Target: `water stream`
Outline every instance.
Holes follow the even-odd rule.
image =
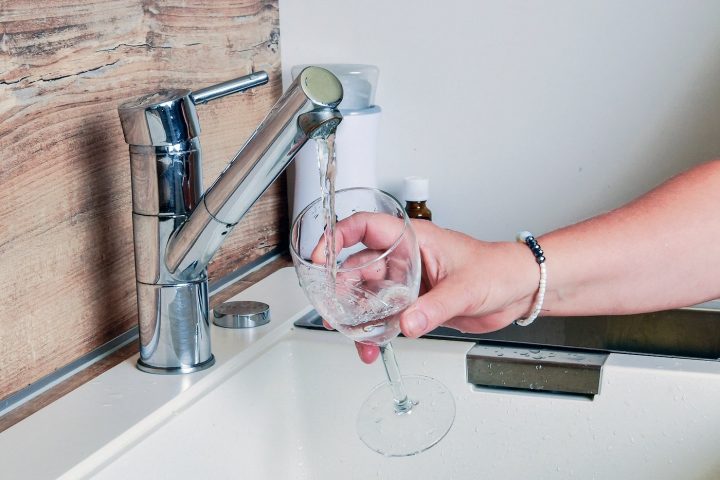
[[[320,177],[321,194],[323,213],[325,220],[325,261],[327,277],[327,285],[334,293],[337,273],[337,265],[335,243],[335,223],[336,225],[335,198],[336,157],[335,144],[335,134],[331,133],[325,138],[316,138],[318,166]]]

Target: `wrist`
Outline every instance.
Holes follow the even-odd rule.
[[[502,250],[500,258],[506,258],[503,291],[508,293],[506,299],[507,303],[506,308],[516,318],[527,317],[532,311],[537,292],[540,275],[538,265],[532,252],[526,245],[515,242],[502,242],[498,245]]]

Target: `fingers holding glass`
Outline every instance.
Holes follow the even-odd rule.
[[[420,251],[414,231],[401,205],[392,197],[378,190],[357,188],[338,191],[335,197],[336,217],[334,247],[330,252],[336,254],[335,264],[325,265],[325,219],[333,215],[324,215],[318,200],[306,208],[294,222],[291,235],[291,252],[301,285],[317,311],[331,326],[355,341],[361,360],[371,362],[381,354],[389,382],[377,388],[364,404],[358,419],[358,430],[363,441],[374,450],[389,456],[405,456],[423,451],[438,442],[449,430],[454,417],[454,403],[446,388],[428,377],[413,377],[413,395],[407,395],[389,342],[400,333],[400,314],[416,300],[420,284]]]

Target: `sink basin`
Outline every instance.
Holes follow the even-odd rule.
[[[152,376],[135,370],[131,359],[83,387],[0,434],[0,461],[7,478],[39,476],[110,479],[143,478],[364,479],[447,478],[456,479],[499,478],[590,478],[716,479],[720,473],[716,450],[720,440],[720,408],[720,363],[706,360],[611,353],[603,366],[600,392],[592,399],[565,395],[480,388],[467,383],[465,357],[474,341],[398,338],[394,343],[402,372],[430,375],[445,383],[456,398],[457,414],[454,426],[442,442],[424,453],[406,458],[384,458],[365,447],[355,432],[356,413],[369,390],[384,379],[381,364],[362,365],[349,341],[340,335],[293,327],[294,322],[310,311],[291,269],[284,268],[235,298],[254,299],[271,304],[272,322],[249,331],[212,329],[217,365],[206,372],[179,377]],[[100,398],[86,399],[109,385],[125,399],[103,408]],[[32,441],[34,461],[23,455]]]

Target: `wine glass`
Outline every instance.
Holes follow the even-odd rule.
[[[421,375],[401,376],[390,341],[400,333],[399,314],[417,299],[419,289],[421,261],[416,235],[404,210],[395,198],[384,192],[370,188],[349,188],[335,192],[336,238],[326,242],[326,216],[321,199],[317,199],[302,211],[294,221],[291,231],[291,253],[300,284],[316,310],[331,326],[354,341],[379,346],[388,381],[375,387],[362,406],[357,419],[357,430],[362,441],[373,450],[387,456],[409,456],[423,451],[438,443],[451,428],[455,414],[455,403],[449,390],[435,379]],[[335,243],[335,270],[324,261],[332,251],[325,251],[325,246]]]

